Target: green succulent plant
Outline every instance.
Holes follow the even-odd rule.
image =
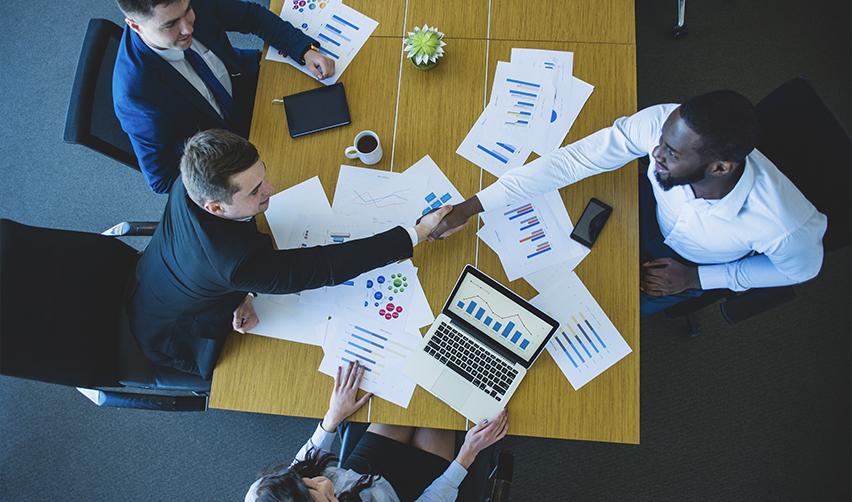
[[[417,65],[426,65],[436,63],[438,59],[442,57],[444,53],[443,47],[447,44],[443,40],[444,34],[436,29],[425,24],[423,27],[415,27],[414,32],[409,32],[407,37],[404,42],[405,45],[404,50],[408,53],[408,57]]]

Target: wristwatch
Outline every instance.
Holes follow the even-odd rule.
[[[304,57],[307,52],[311,50],[319,51],[320,46],[319,45],[315,43],[311,43],[306,50],[302,53],[300,64],[304,65],[305,63],[305,57]]]

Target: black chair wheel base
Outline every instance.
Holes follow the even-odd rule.
[[[675,39],[681,39],[687,36],[688,32],[685,24],[682,26],[675,26],[672,31],[672,37]]]

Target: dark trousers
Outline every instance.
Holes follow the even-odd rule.
[[[641,263],[657,258],[673,258],[687,265],[697,265],[680,256],[665,243],[659,227],[656,214],[656,200],[646,171],[640,166],[639,173],[639,219],[640,241],[640,275],[642,271]],[[677,294],[664,296],[652,296],[640,291],[640,317],[646,317],[666,309],[683,301],[700,296],[705,291],[698,289],[690,289]]]

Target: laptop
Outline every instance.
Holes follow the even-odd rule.
[[[557,321],[471,265],[466,265],[446,303],[417,350],[410,357],[404,370],[415,382],[476,424],[483,419],[492,419],[507,403],[530,368],[560,325]]]

